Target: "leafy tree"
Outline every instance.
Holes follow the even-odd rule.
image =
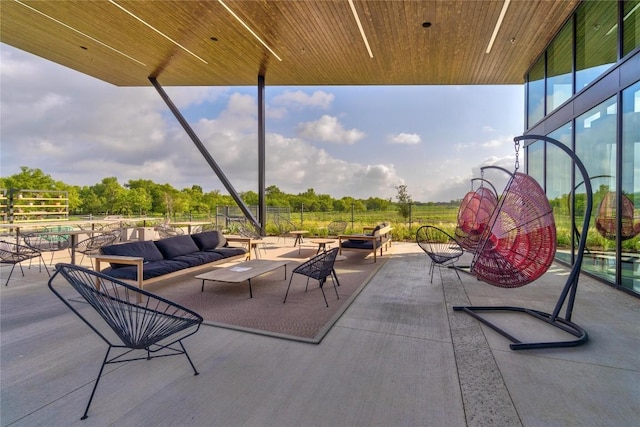
[[[406,220],[407,220],[410,214],[411,210],[412,199],[407,190],[407,185],[401,185],[396,187],[397,193],[396,198],[398,202],[398,211],[401,216]]]

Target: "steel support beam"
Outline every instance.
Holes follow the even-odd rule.
[[[259,228],[260,226],[255,218],[218,165],[178,109],[158,82],[154,77],[148,77],[150,81],[184,129],[210,166],[224,185],[226,189],[240,208],[246,217],[255,227]]]
[[[267,220],[266,213],[265,186],[266,153],[265,122],[265,77],[259,74],[258,79],[258,217],[261,224],[260,233],[263,236],[267,234],[265,229]]]

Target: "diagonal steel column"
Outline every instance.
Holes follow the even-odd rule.
[[[214,171],[232,197],[243,212],[245,216],[258,230],[260,226],[255,218],[218,165],[193,130],[164,90],[153,76],[148,78],[184,129],[210,166]]]

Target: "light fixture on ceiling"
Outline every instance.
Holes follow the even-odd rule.
[[[363,28],[358,14],[354,4],[353,0],[349,0],[349,4],[350,6],[360,32],[362,38],[364,42],[368,52],[370,58],[373,58],[373,54],[371,49],[366,35]]]
[[[490,40],[485,53],[488,54],[491,50],[494,43],[503,21],[505,15],[509,6],[511,0],[505,0],[501,11],[498,19],[495,26]]]
[[[146,26],[165,38],[188,53],[196,58],[202,62],[208,64],[205,60],[201,58],[165,34],[148,23],[117,3],[113,0],[109,0],[109,2],[117,7],[126,13]]]
[[[143,66],[146,66],[146,64],[130,56],[125,53],[106,44],[83,32],[70,26],[59,20],[38,10],[31,6],[27,5],[19,0],[14,0],[19,4],[24,7],[38,14],[55,22],[60,25],[85,37],[129,59]],[[86,47],[80,47],[86,50]]]
[[[217,0],[229,13],[249,31],[252,35],[280,61],[282,61],[282,59],[263,41],[245,22],[232,10],[221,0]]]

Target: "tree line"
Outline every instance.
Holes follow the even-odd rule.
[[[179,190],[168,184],[160,184],[144,179],[130,180],[123,184],[119,183],[117,177],[103,178],[99,183],[89,186],[76,186],[57,181],[41,170],[22,166],[19,173],[6,177],[0,177],[0,189],[43,190],[68,191],[69,214],[74,215],[108,215],[112,214],[129,215],[154,215],[173,216],[186,214],[199,215],[210,214],[220,206],[236,206],[235,200],[229,195],[223,194],[218,190],[204,192],[201,186],[197,185]],[[405,185],[397,187],[397,202],[377,197],[358,199],[351,197],[334,198],[327,194],[318,194],[311,188],[300,194],[287,194],[274,185],[265,188],[265,202],[267,206],[289,207],[293,212],[325,212],[378,211],[392,209],[398,209],[401,213],[407,210],[407,204],[413,203]],[[239,193],[245,204],[249,206],[258,205],[258,193],[251,191]]]

